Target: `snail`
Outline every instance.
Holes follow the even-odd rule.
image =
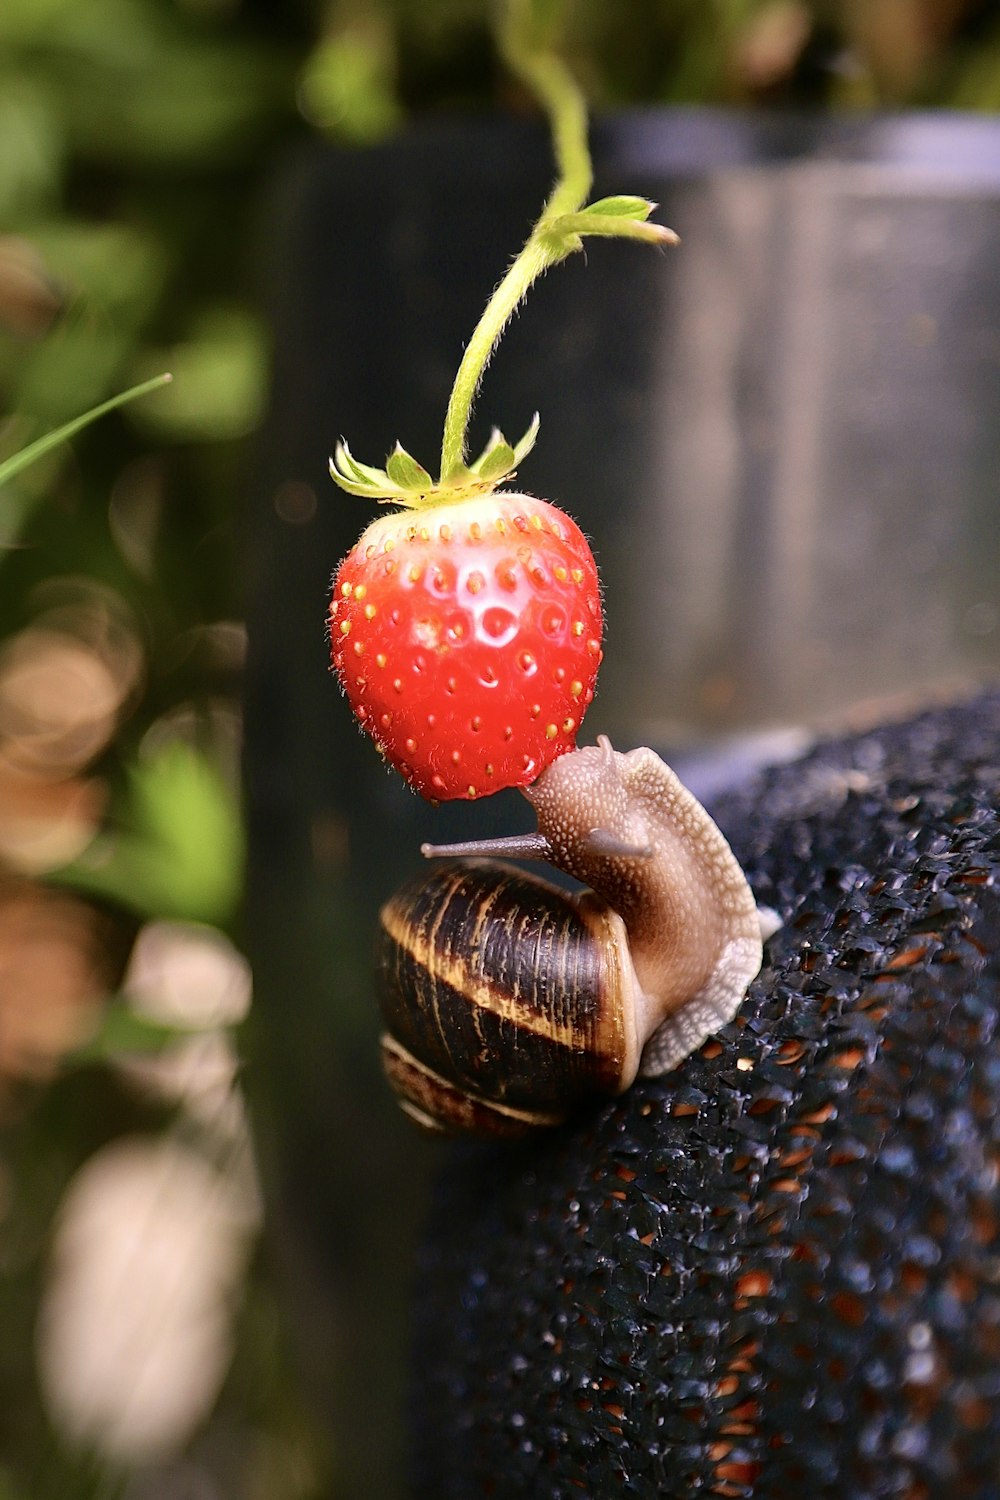
[[[535,809],[538,831],[513,837],[422,848],[436,865],[400,889],[383,907],[377,951],[385,1070],[404,1110],[426,1131],[509,1136],[560,1123],[586,1103],[623,1093],[638,1076],[666,1073],[734,1016],[762,961],[762,920],[743,872],[714,821],[668,766],[648,747],[620,753],[602,736],[596,746],[580,747],[555,760],[524,793]],[[574,893],[483,855],[545,861],[589,887]]]

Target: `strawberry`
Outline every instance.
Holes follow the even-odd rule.
[[[356,464],[342,444],[332,469],[339,482],[361,494],[395,485],[418,505],[374,520],[338,568],[329,610],[332,662],[358,720],[404,779],[429,800],[473,798],[532,782],[553,759],[573,748],[580,722],[592,697],[601,655],[602,618],[598,575],[591,549],[576,523],[554,505],[522,494],[492,491],[490,469],[508,472],[518,454],[497,433],[481,459],[442,489],[400,449],[380,472]]]

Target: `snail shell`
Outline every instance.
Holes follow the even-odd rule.
[[[725,839],[709,816],[660,758],[647,748],[620,754],[603,737],[596,747],[579,748],[555,761],[525,794],[537,810],[538,833],[424,851],[451,856],[400,889],[383,907],[377,955],[385,1069],[406,1113],[427,1130],[513,1136],[560,1122],[580,1108],[628,1089],[638,1072],[667,1072],[733,1016],[761,962],[761,927],[751,890]],[[474,857],[484,853],[545,860],[591,887],[573,894],[513,867]]]
[[[383,1040],[384,1065],[407,1110],[426,1125],[425,1115],[468,1128],[510,1130],[557,1123],[577,1106],[618,1093],[623,1076],[634,1076],[640,1051],[635,1026],[635,983],[622,919],[596,898],[576,899],[540,878],[497,863],[448,860],[401,889],[384,907],[378,962],[386,1035]]]

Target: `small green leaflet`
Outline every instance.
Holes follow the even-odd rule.
[[[502,438],[486,452],[473,468],[480,478],[485,480],[498,479],[512,470],[515,465],[514,449]]]
[[[433,481],[430,475],[399,443],[386,462],[386,471],[390,479],[405,490],[425,492],[433,487]]]
[[[642,221],[646,220],[656,207],[654,203],[640,197],[627,195],[616,195],[597,200],[580,211],[586,214],[630,218]]]
[[[540,423],[539,413],[535,412],[529,427],[514,448],[514,459],[516,464],[520,464],[533,448],[538,434]]]

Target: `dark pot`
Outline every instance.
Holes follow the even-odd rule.
[[[494,421],[516,433],[540,407],[542,434],[520,482],[570,508],[594,541],[607,591],[607,658],[583,738],[605,731],[621,746],[648,742],[674,760],[725,743],[751,759],[861,705],[927,698],[982,679],[1000,667],[1000,423],[1000,125],[991,120],[935,117],[843,122],[682,112],[606,120],[593,131],[598,189],[651,195],[684,243],[667,254],[598,242],[536,287],[485,378],[479,438]],[[246,756],[251,855],[248,937],[258,986],[250,1081],[272,1210],[313,1383],[331,1423],[342,1493],[400,1494],[403,1372],[415,1235],[429,1169],[446,1158],[413,1138],[389,1101],[378,1073],[367,958],[378,904],[417,863],[421,839],[521,829],[529,823],[520,798],[431,810],[390,777],[355,729],[328,673],[323,621],[330,572],[368,519],[365,505],[333,489],[325,460],[342,433],[359,456],[377,461],[397,439],[432,464],[453,369],[486,297],[538,211],[553,172],[545,134],[511,122],[447,121],[427,124],[366,154],[313,149],[295,162],[275,201],[272,277],[276,349],[273,400],[252,492],[248,526],[251,584]],[[482,1171],[477,1154],[459,1157],[458,1173]],[[712,782],[703,753],[693,770]]]

